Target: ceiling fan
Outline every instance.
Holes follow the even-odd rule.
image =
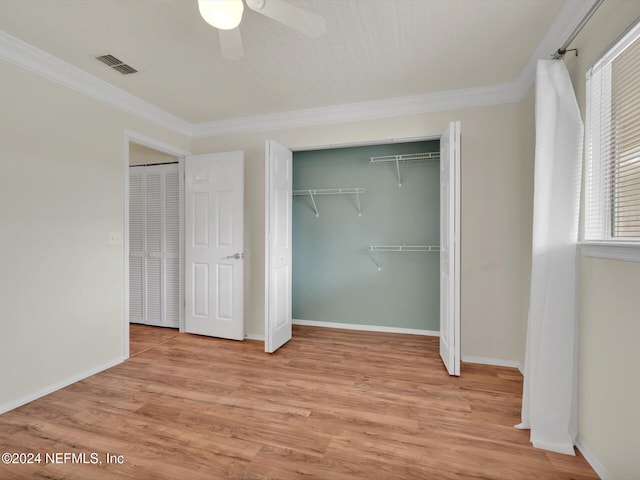
[[[220,45],[222,56],[227,59],[234,60],[243,56],[244,52],[242,41],[238,27],[242,18],[244,7],[243,0],[198,0],[199,11],[205,21],[219,30]],[[318,14],[308,11],[283,0],[244,0],[248,8],[298,31],[312,38],[317,38],[326,32],[326,20]]]

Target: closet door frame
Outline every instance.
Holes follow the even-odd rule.
[[[133,143],[174,156],[178,158],[179,179],[181,192],[179,209],[181,213],[179,238],[181,239],[179,251],[180,267],[180,278],[184,279],[184,217],[182,213],[184,209],[183,187],[184,179],[184,157],[191,154],[188,151],[131,130],[124,130],[123,155],[123,233],[122,237],[123,279],[123,320],[122,324],[124,341],[123,350],[123,359],[128,359],[130,355],[129,344],[130,307],[129,302],[129,186],[129,146]],[[184,332],[184,282],[181,281],[180,291],[179,330]]]
[[[372,145],[389,144],[436,140],[441,141],[442,135],[438,135],[428,135],[416,137],[402,137],[390,139],[383,139],[367,141],[339,143],[330,143],[326,145],[309,145],[293,147],[289,150],[293,152],[302,152],[310,150],[357,147]],[[265,244],[267,247],[265,257],[265,272],[269,272],[268,251],[268,245],[270,241],[268,227],[265,230]],[[264,309],[265,313],[265,318],[268,318],[269,307],[268,302],[268,294],[265,293]],[[269,292],[273,287],[267,275],[265,281],[265,292]],[[265,174],[266,185],[270,185],[270,170],[266,167]],[[457,208],[461,208],[461,200],[456,205]],[[265,339],[265,351],[268,351],[267,344]],[[293,320],[293,324],[297,324],[298,320]],[[290,224],[288,229],[292,230],[292,224]],[[458,248],[462,244],[458,241]],[[268,329],[265,326],[265,335]],[[290,298],[291,303],[293,298]]]
[[[130,216],[134,212],[131,184],[133,176],[139,176],[141,180],[140,192],[141,240],[142,244],[137,248],[132,243],[136,224],[130,224],[129,240],[130,244],[129,266],[131,275],[135,259],[140,260],[141,278],[139,295],[142,303],[140,318],[133,318],[132,304],[130,304],[130,321],[146,325],[179,328],[182,278],[180,270],[180,247],[182,243],[180,231],[182,187],[179,175],[179,164],[176,157],[176,162],[129,166],[129,186]],[[130,303],[135,297],[131,295],[136,290],[130,278]],[[148,243],[155,240],[158,244],[153,246]],[[156,184],[155,189],[150,190],[151,184]]]

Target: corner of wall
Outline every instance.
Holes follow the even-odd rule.
[[[579,434],[576,440],[576,446],[585,459],[593,469],[600,478],[602,480],[613,480],[613,478],[606,469],[600,460],[596,456],[589,448],[580,436]]]
[[[0,414],[10,411],[56,391],[113,367],[125,361],[125,357],[118,357],[109,361],[87,370],[44,387],[38,390],[5,403],[0,404]]]

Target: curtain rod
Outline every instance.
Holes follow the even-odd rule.
[[[557,51],[552,56],[553,59],[561,59],[565,55],[567,51],[575,51],[577,57],[578,53],[578,49],[573,49],[567,50],[567,48],[573,41],[590,19],[595,12],[604,1],[605,0],[597,0],[591,7],[581,21],[576,27],[569,37]]]

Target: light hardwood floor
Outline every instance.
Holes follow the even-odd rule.
[[[178,329],[155,327],[137,324],[130,324],[130,357],[143,353],[151,348],[156,347],[174,338],[179,335]]]
[[[463,364],[461,378],[448,377],[439,359],[437,338],[391,334],[343,331],[308,327],[294,327],[294,339],[273,355],[264,354],[262,341],[234,342],[133,325],[131,351],[136,353],[127,362],[0,416],[0,452],[41,452],[43,462],[38,465],[0,465],[0,478],[141,479],[368,479],[507,479],[581,480],[598,478],[580,454],[570,457],[531,448],[527,432],[512,428],[518,421],[523,377],[515,369]],[[68,452],[98,454],[102,465],[78,464],[45,464],[45,452]],[[106,453],[123,456],[124,464],[106,464]]]

